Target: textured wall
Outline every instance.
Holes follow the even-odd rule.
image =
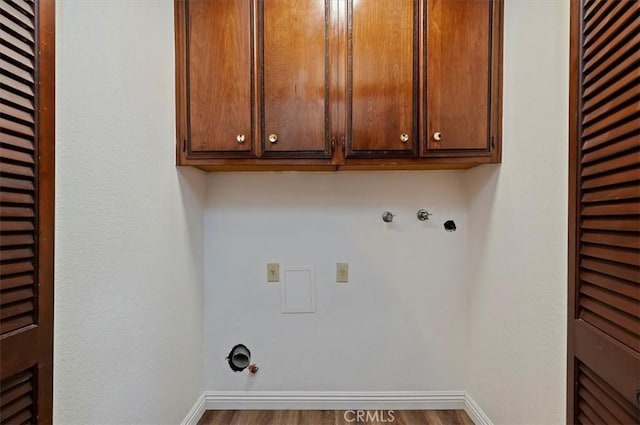
[[[205,341],[207,390],[368,391],[463,390],[464,347],[466,335],[466,200],[462,172],[381,172],[345,173],[306,173],[213,174],[209,177],[205,218]],[[266,262],[279,262],[282,266],[316,265],[317,312],[313,314],[280,314],[280,284],[268,285],[266,279]],[[232,345],[240,342],[249,345],[261,370],[255,377],[233,373],[223,360]],[[342,286],[335,283],[335,262],[349,262],[350,283]],[[429,221],[421,224],[415,216],[418,208],[426,208],[437,214]],[[445,218],[454,218],[460,229],[454,233],[446,233],[442,225]],[[398,214],[390,226],[381,221],[381,213],[388,209]]]
[[[566,307],[568,108],[568,1],[529,1],[507,0],[505,9],[504,96],[504,158],[501,167],[487,166],[466,172],[469,198],[469,338],[467,390],[496,424],[559,424],[565,422]]]
[[[468,390],[496,424],[561,423],[564,417],[567,78],[568,4],[563,1],[506,0],[504,164],[457,172],[317,173],[204,174],[174,168],[173,18],[171,1],[63,1],[57,2],[57,202],[56,247],[55,422],[62,424],[107,423],[178,423],[203,390]],[[279,285],[265,284],[265,263],[273,261],[286,265],[317,265],[317,314],[283,316],[279,311]],[[249,345],[261,369],[255,378],[231,373],[222,359],[236,341]],[[335,263],[349,261],[351,283],[342,287],[334,284]],[[415,210],[425,207],[437,213],[426,225],[414,219]],[[455,218],[460,230],[446,234],[440,226],[444,218]],[[382,223],[379,215],[388,208],[398,214],[392,227]]]
[[[202,217],[206,175],[194,170],[176,170],[174,158],[173,4],[169,1],[57,1],[57,161],[55,337],[55,383],[54,419],[57,424],[85,424],[180,423],[203,389],[202,330],[203,326],[202,293],[203,224]]]

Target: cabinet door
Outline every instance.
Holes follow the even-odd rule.
[[[251,155],[253,142],[252,107],[252,69],[251,2],[234,0],[191,0],[187,3],[188,11],[188,67],[189,89],[188,95],[189,121],[189,154],[204,154],[210,156],[234,156]]]
[[[427,12],[426,75],[426,146],[428,150],[436,151],[457,150],[488,150],[490,123],[490,41],[490,28],[491,0],[429,0]]]
[[[417,153],[418,57],[418,0],[347,0],[348,57],[347,156],[412,156]]]
[[[329,71],[328,67],[330,10],[330,0],[258,0],[258,14],[260,33],[260,53],[261,93],[260,106],[262,118],[261,139],[263,157],[329,158]]]

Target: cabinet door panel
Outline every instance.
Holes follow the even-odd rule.
[[[328,52],[329,0],[259,0],[259,19],[261,31],[261,48],[260,66],[262,77],[261,85],[262,137],[263,157],[329,157],[328,138],[329,131],[328,102]]]
[[[427,65],[426,82],[427,113],[426,137],[428,150],[445,150],[488,149],[490,109],[489,89],[490,75],[490,22],[491,0],[429,0],[427,15],[427,38],[426,57]]]
[[[418,9],[417,0],[348,0],[347,12],[349,50],[348,85],[350,105],[347,118],[348,146],[347,156],[411,156],[417,153],[417,120],[418,71],[417,67]]]
[[[190,152],[210,152],[231,154],[244,152],[250,154],[252,150],[252,71],[251,2],[232,0],[192,0],[188,2],[189,98],[190,135],[189,140]]]

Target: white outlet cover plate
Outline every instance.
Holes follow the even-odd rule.
[[[294,267],[285,267],[283,273],[283,282],[281,285],[281,313],[316,313],[315,280],[315,266],[296,266]]]

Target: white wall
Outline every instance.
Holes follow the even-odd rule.
[[[568,33],[568,2],[562,1],[507,0],[505,7],[504,114],[504,164],[451,173],[217,174],[209,175],[205,220],[205,353],[207,390],[467,390],[496,424],[548,424],[564,422],[565,380]],[[318,268],[318,313],[310,315],[282,315],[279,311],[279,286],[265,284],[265,264],[272,261],[287,265],[315,264]],[[261,369],[256,377],[231,373],[223,359],[231,346],[239,341],[250,346]],[[352,281],[347,287],[333,284],[335,263],[349,261]],[[423,227],[412,217],[420,206],[438,210],[436,219]],[[399,213],[393,228],[387,228],[378,218],[385,208]],[[439,225],[449,215],[457,220],[460,230],[453,234],[444,233]]]
[[[467,390],[496,424],[559,424],[565,422],[566,307],[568,108],[568,2],[507,0],[505,6],[504,96],[504,155],[501,167],[488,166],[468,171],[466,181],[469,197],[469,337]]]
[[[567,2],[506,0],[504,164],[463,172],[443,172],[202,174],[195,170],[174,168],[173,4],[169,1],[64,1],[57,1],[57,185],[55,383],[54,421],[61,424],[108,423],[177,423],[183,418],[202,390],[468,390],[496,424],[561,423],[564,417],[566,192],[566,152],[568,8]],[[279,311],[279,285],[265,284],[265,264],[273,260],[285,265],[317,265],[317,314],[283,316]],[[255,377],[231,372],[223,360],[229,349],[237,341],[249,345],[261,370]],[[351,282],[344,287],[334,284],[335,263],[349,261]],[[436,212],[431,222],[418,223],[414,211],[424,207]],[[440,225],[445,218],[455,218],[459,231],[445,234]],[[386,208],[398,214],[392,226],[384,224],[379,216]]]
[[[203,327],[202,288],[204,174],[194,170],[177,170],[174,166],[173,5],[171,1],[91,1],[57,1],[57,159],[55,341],[54,421],[59,424],[85,424],[180,423],[203,389],[202,331]]]
[[[466,331],[466,200],[461,172],[416,172],[306,173],[213,174],[209,176],[205,220],[205,353],[207,390],[316,391],[358,391],[463,390]],[[313,314],[280,314],[280,284],[266,284],[266,266],[267,262],[279,262],[282,270],[285,266],[316,265],[317,312]],[[245,343],[253,352],[253,359],[261,368],[256,376],[231,372],[224,358],[235,343]],[[335,262],[349,262],[350,283],[342,286],[335,283]],[[426,223],[417,221],[416,212],[420,207],[432,210],[436,215]],[[441,225],[446,218],[454,219],[460,230],[448,234]],[[391,225],[385,224],[380,217],[386,209],[398,214]]]

